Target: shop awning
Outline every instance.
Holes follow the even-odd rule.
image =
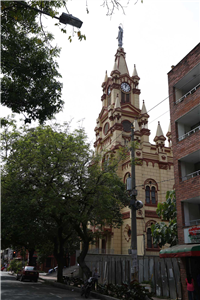
[[[160,251],[159,256],[164,258],[167,257],[181,257],[196,256],[200,256],[200,244],[188,244],[186,245],[178,245],[164,249]]]

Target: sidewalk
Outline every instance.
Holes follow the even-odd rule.
[[[80,288],[71,286],[65,284],[59,283],[57,281],[57,277],[53,274],[41,275],[43,274],[41,272],[39,276],[39,279],[41,279],[41,281],[49,283],[59,288],[70,290],[80,293]],[[94,298],[104,300],[116,299],[115,298],[108,296],[100,294],[95,292],[91,292],[91,294]],[[173,300],[169,298],[163,298],[151,297],[155,300]],[[66,274],[64,275],[70,276],[71,274],[70,272],[66,272]]]

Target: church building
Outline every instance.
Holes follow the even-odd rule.
[[[166,201],[166,192],[173,189],[174,183],[174,178],[173,157],[171,141],[171,131],[170,126],[165,138],[159,121],[153,145],[149,141],[149,137],[151,133],[148,127],[149,116],[146,107],[145,102],[140,103],[140,94],[139,83],[140,79],[135,64],[131,76],[126,62],[126,54],[120,42],[115,56],[113,69],[109,75],[106,71],[104,80],[102,84],[102,94],[101,98],[102,104],[102,108],[97,119],[95,130],[96,136],[94,147],[97,154],[104,153],[104,159],[108,160],[110,155],[113,155],[118,148],[126,146],[131,139],[131,126],[134,122],[134,141],[138,141],[138,146],[135,152],[135,157],[137,161],[135,168],[135,175],[137,195],[137,200],[143,201],[143,208],[136,211],[137,227],[137,255],[159,255],[160,248],[152,242],[151,229],[151,225],[162,221],[156,214],[157,204]],[[131,247],[131,212],[129,207],[125,207],[122,212],[124,222],[120,229],[104,228],[103,238],[97,241],[96,245],[91,246],[95,253],[120,254],[126,255]],[[131,154],[118,165],[118,175],[126,183],[127,176],[131,176]]]

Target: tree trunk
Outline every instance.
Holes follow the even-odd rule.
[[[54,255],[56,259],[58,264],[57,273],[57,282],[63,283],[63,276],[64,258],[64,242],[62,238],[62,229],[58,230],[58,235],[56,239],[55,237],[54,244]]]
[[[77,260],[83,272],[87,279],[90,277],[91,277],[92,273],[89,268],[86,264],[84,260],[87,254],[89,246],[89,241],[83,241],[83,245],[82,250],[79,257],[78,256]]]
[[[34,262],[33,261],[33,257],[35,250],[36,249],[28,249],[29,253],[29,258],[28,265],[31,266],[35,266]]]

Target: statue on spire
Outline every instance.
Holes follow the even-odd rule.
[[[123,30],[121,26],[117,27],[119,28],[118,35],[117,40],[118,38],[118,46],[121,47],[122,47],[123,42],[122,44],[123,34]]]

